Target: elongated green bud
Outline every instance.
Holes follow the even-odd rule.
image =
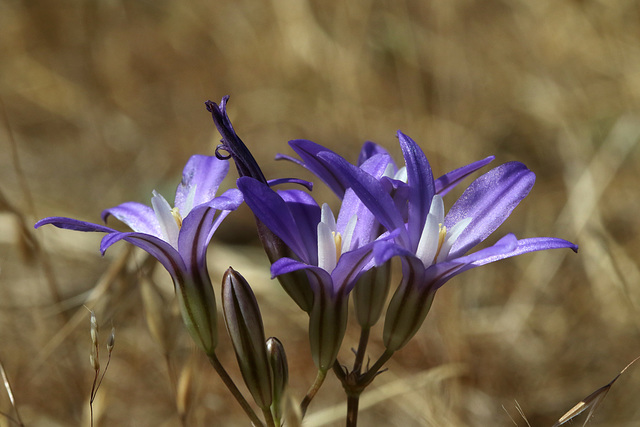
[[[309,327],[310,347],[313,360],[317,368],[321,371],[326,373],[332,366],[335,361],[345,334],[347,324],[348,312],[348,296],[341,293],[333,295],[329,290],[322,286],[318,286],[321,292],[316,295],[314,299],[313,307],[310,314]],[[310,275],[310,279],[315,276]]]
[[[405,346],[418,331],[430,309],[436,292],[427,287],[417,286],[414,282],[410,282],[407,278],[412,276],[405,274],[402,282],[394,294],[389,304],[386,315],[383,333],[383,342],[387,350],[394,352]]]
[[[371,327],[378,321],[380,317],[389,292],[390,284],[390,260],[379,267],[375,267],[367,271],[358,279],[353,292],[353,298],[355,311],[358,322],[363,329],[367,329]]]
[[[175,283],[178,303],[184,324],[191,335],[196,344],[204,350],[207,355],[213,354],[218,343],[217,326],[217,310],[214,292],[210,280],[206,274],[190,276],[181,278],[181,283]]]
[[[261,409],[266,410],[272,405],[272,382],[271,369],[267,355],[263,323],[257,301],[249,285],[244,277],[230,267],[225,273],[222,282],[222,301],[225,323],[234,348],[241,373],[246,384],[255,401]]]

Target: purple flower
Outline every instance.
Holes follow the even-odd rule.
[[[104,222],[110,214],[134,230],[130,232],[121,232],[106,226],[63,217],[49,217],[36,222],[35,229],[48,223],[60,228],[81,231],[106,233],[100,245],[102,254],[114,243],[124,240],[144,250],[157,259],[167,270],[173,279],[184,322],[196,342],[208,353],[212,353],[217,343],[215,299],[206,264],[206,251],[213,234],[225,217],[242,203],[242,194],[234,188],[217,197],[216,193],[229,168],[228,162],[209,156],[193,155],[184,168],[182,182],[177,186],[174,208],[158,193],[154,191],[150,206],[135,202],[127,202],[102,212]]]
[[[227,114],[226,107],[229,97],[225,95],[219,105],[212,101],[205,102],[207,110],[211,113],[215,125],[222,137],[221,143],[216,150],[216,156],[221,159],[233,158],[240,177],[250,177],[263,184],[273,185],[284,182],[297,183],[311,189],[311,183],[295,179],[282,179],[267,181],[256,160],[235,131]],[[310,312],[313,304],[313,295],[309,286],[306,274],[300,271],[294,271],[288,274],[279,275],[278,279],[282,287],[298,306],[306,312]],[[266,253],[272,263],[283,257],[296,257],[288,246],[256,216],[256,223],[259,237]],[[229,154],[223,155],[222,150]]]
[[[282,257],[273,262],[271,272],[274,277],[302,270],[307,272],[307,281],[297,285],[310,287],[313,297],[310,313],[310,333],[311,349],[314,361],[321,371],[331,367],[340,347],[346,326],[348,296],[360,276],[369,267],[373,266],[373,247],[381,241],[372,240],[370,227],[359,225],[358,212],[366,208],[355,198],[345,198],[337,219],[327,204],[320,207],[311,196],[300,190],[284,190],[276,192],[266,184],[249,177],[240,177],[237,182],[246,202],[258,219],[290,249],[294,257]],[[374,218],[370,216],[365,222]]]
[[[403,189],[400,198],[386,182],[349,163],[341,157],[326,150],[316,151],[312,158],[326,174],[336,177],[336,181],[350,187],[387,231],[398,233],[393,241],[385,241],[375,247],[375,261],[378,266],[395,256],[401,257],[403,266],[403,279],[388,308],[384,327],[384,342],[390,352],[403,347],[417,331],[428,311],[435,292],[452,277],[465,271],[491,262],[533,251],[558,248],[570,248],[577,252],[577,246],[565,240],[545,237],[518,240],[513,234],[508,234],[491,246],[467,255],[469,251],[493,233],[531,189],[536,175],[519,162],[510,162],[494,168],[474,181],[445,215],[442,194],[488,159],[463,167],[434,181],[430,166],[424,154],[417,144],[407,136],[398,131],[398,136],[406,164],[406,186],[396,185],[397,189]]]
[[[348,175],[339,172],[334,165],[318,154],[337,156],[334,152],[322,146],[307,140],[295,140],[288,143],[299,156],[300,160],[281,154],[276,158],[291,161],[305,167],[317,176],[343,200],[343,205],[356,207],[360,230],[357,234],[363,241],[374,241],[384,232],[384,228],[372,213],[360,200],[354,191],[350,188],[352,184]],[[367,173],[380,182],[380,186],[390,195],[398,211],[405,222],[408,216],[408,206],[407,199],[410,193],[410,189],[407,183],[407,166],[398,167],[385,149],[372,142],[366,142],[362,148],[357,163],[361,173]],[[354,289],[354,304],[358,321],[363,328],[368,328],[375,324],[380,316],[389,291],[389,265],[381,263],[377,266],[367,270]],[[432,185],[438,194],[444,195],[469,175],[492,161],[495,157],[491,156],[450,172],[435,180]]]

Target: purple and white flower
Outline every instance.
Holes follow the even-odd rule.
[[[184,168],[182,180],[177,188],[174,206],[170,205],[163,196],[154,191],[151,201],[151,207],[137,202],[127,202],[102,212],[104,222],[112,215],[130,227],[132,231],[122,232],[103,225],[62,217],[49,217],[36,222],[35,228],[50,224],[60,228],[88,232],[99,232],[106,233],[99,248],[103,254],[112,245],[121,240],[129,242],[154,256],[166,269],[173,279],[184,322],[196,342],[209,354],[213,352],[217,343],[215,299],[206,263],[206,251],[212,236],[225,217],[242,203],[242,194],[236,189],[231,189],[216,198],[216,193],[229,168],[228,162],[209,156],[193,155]]]

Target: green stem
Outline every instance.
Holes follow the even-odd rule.
[[[212,365],[231,393],[238,402],[246,414],[250,419],[254,426],[264,426],[264,425],[250,406],[237,387],[220,362],[215,353],[213,353],[208,355],[209,360]]]
[[[302,415],[303,418],[311,401],[314,397],[326,378],[327,373],[326,369],[325,371],[319,370],[316,377],[315,381],[309,389],[307,393],[300,406]]]

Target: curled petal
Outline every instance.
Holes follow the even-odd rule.
[[[309,181],[304,180],[295,178],[280,178],[274,179],[268,181],[269,188],[277,185],[286,184],[296,184],[304,187],[311,192],[313,189],[313,183]]]
[[[214,102],[210,101],[205,102],[206,108],[211,113],[215,125],[222,137],[222,144],[221,148],[228,152],[230,156],[234,159],[238,172],[240,176],[248,176],[258,180],[263,183],[267,182],[258,164],[246,146],[235,132],[226,111],[226,105],[230,96],[226,95],[222,100],[219,105]]]

